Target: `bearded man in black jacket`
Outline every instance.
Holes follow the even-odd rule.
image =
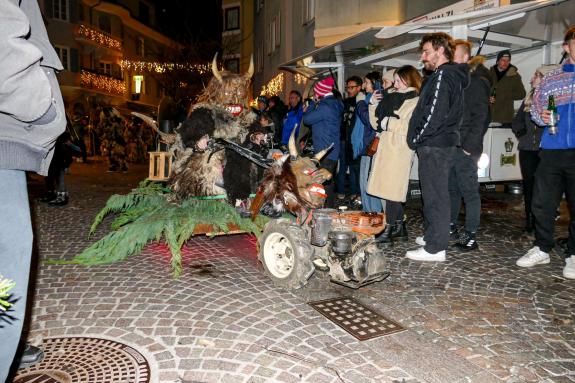
[[[451,215],[450,234],[452,239],[456,239],[455,247],[464,251],[468,251],[477,249],[476,233],[480,222],[481,203],[478,179],[478,162],[483,150],[483,138],[490,123],[489,102],[491,83],[491,77],[489,71],[483,64],[484,58],[480,56],[471,57],[471,43],[466,40],[455,40],[456,48],[454,54],[454,62],[460,64],[465,63],[469,64],[470,78],[470,83],[464,92],[464,115],[460,129],[461,145],[458,147],[449,178],[449,189],[451,201]],[[465,230],[459,233],[457,224],[462,196],[465,204]]]
[[[448,177],[460,142],[459,129],[463,114],[464,89],[469,85],[469,72],[467,64],[452,64],[455,47],[454,40],[446,33],[439,32],[426,34],[420,41],[421,59],[426,69],[433,71],[421,92],[418,103],[412,115],[409,125],[406,144],[417,152],[419,163],[419,176],[421,187],[425,228],[424,236],[416,241],[424,247],[405,253],[408,259],[423,261],[445,261],[445,255],[449,242],[450,214],[450,199],[448,187]]]

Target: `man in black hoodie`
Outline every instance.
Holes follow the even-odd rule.
[[[455,46],[453,39],[444,32],[425,34],[420,43],[421,59],[426,69],[434,71],[430,76],[421,92],[419,100],[410,120],[407,137],[408,146],[417,151],[419,162],[419,175],[423,200],[423,209],[425,225],[425,236],[418,242],[424,246],[406,253],[408,259],[423,261],[445,261],[445,251],[449,244],[450,212],[450,199],[448,187],[448,176],[460,142],[459,129],[463,114],[463,90],[469,85],[469,73],[467,64],[457,64],[451,63]]]
[[[476,234],[480,221],[481,202],[479,190],[478,175],[478,162],[483,150],[483,138],[490,123],[489,102],[491,79],[489,71],[483,64],[484,58],[480,56],[471,57],[471,43],[466,40],[455,40],[454,62],[459,64],[468,63],[470,73],[470,83],[464,92],[464,115],[460,130],[460,145],[457,150],[449,178],[449,189],[451,201],[451,220],[450,229],[451,239],[458,239],[454,246],[464,251],[477,250]],[[458,233],[457,224],[462,196],[465,204],[465,231]]]

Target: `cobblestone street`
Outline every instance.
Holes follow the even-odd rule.
[[[104,224],[91,239],[86,235],[94,217],[112,193],[126,193],[147,175],[147,166],[133,165],[128,173],[107,173],[103,162],[75,163],[66,179],[70,192],[70,203],[63,207],[50,207],[35,200],[43,191],[43,179],[31,175],[29,183],[35,227],[38,265],[28,339],[37,344],[46,338],[76,336],[104,338],[132,346],[150,362],[151,382],[347,382],[351,383],[374,382],[575,382],[575,281],[562,278],[562,249],[555,248],[549,264],[525,270],[515,266],[515,260],[531,247],[531,238],[523,233],[522,196],[484,191],[482,223],[478,237],[479,251],[465,253],[449,250],[446,262],[431,264],[405,260],[404,252],[415,247],[413,240],[423,232],[419,200],[408,200],[410,240],[396,245],[387,252],[391,274],[386,280],[355,291],[329,282],[328,275],[317,271],[305,288],[294,293],[274,287],[256,260],[256,240],[246,235],[211,238],[195,237],[184,249],[184,272],[178,280],[171,277],[168,248],[161,243],[149,245],[141,254],[120,263],[101,266],[57,265],[42,263],[43,259],[70,259],[108,231]],[[306,302],[348,295],[406,327],[407,331],[360,342],[315,311]],[[557,236],[566,236],[566,212],[562,212]]]

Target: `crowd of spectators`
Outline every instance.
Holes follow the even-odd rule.
[[[311,98],[302,103],[300,93],[290,93],[289,109],[283,118],[273,118],[271,113],[278,113],[278,100],[257,99],[264,115],[274,126],[276,137],[282,136],[280,144],[286,144],[292,129],[310,129],[314,152],[331,148],[321,165],[333,172],[335,185],[326,184],[326,207],[334,207],[338,198],[367,212],[386,212],[387,228],[376,238],[383,243],[407,239],[408,235],[404,206],[407,200],[409,177],[414,157],[418,156],[418,173],[422,197],[425,233],[414,240],[420,247],[406,253],[406,257],[418,261],[444,261],[449,247],[468,252],[478,249],[476,234],[480,227],[481,205],[478,178],[478,162],[483,150],[483,140],[489,126],[511,128],[519,141],[520,168],[523,178],[526,231],[535,234],[534,247],[516,262],[518,266],[529,267],[549,262],[549,252],[554,246],[553,227],[561,197],[565,193],[569,201],[571,220],[564,274],[566,278],[575,278],[575,209],[574,171],[575,129],[573,125],[573,65],[575,54],[575,28],[567,30],[563,46],[568,60],[562,65],[547,65],[537,69],[531,81],[532,89],[526,93],[518,70],[511,62],[511,52],[505,49],[498,53],[494,65],[489,69],[484,66],[484,57],[471,55],[471,42],[455,39],[444,33],[429,33],[420,42],[422,71],[407,65],[385,73],[371,72],[362,77],[352,76],[346,80],[344,99],[331,76],[315,82]],[[559,111],[558,134],[551,134],[547,128],[551,112],[547,111],[547,97],[554,94]],[[465,218],[459,224],[461,205],[465,206]],[[513,102],[524,99],[516,114]]]

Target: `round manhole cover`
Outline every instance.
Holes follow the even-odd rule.
[[[44,352],[44,359],[38,364],[18,371],[14,383],[101,383],[105,382],[126,383],[150,383],[150,367],[143,355],[133,348],[124,344],[109,340],[97,338],[72,337],[70,338],[55,338],[45,339],[42,345]]]

